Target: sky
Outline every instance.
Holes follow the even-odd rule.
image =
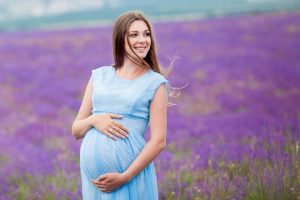
[[[100,9],[104,4],[108,4],[115,5],[119,0],[25,0],[27,1],[19,0],[0,0],[0,21],[5,19],[9,17],[11,19],[13,18],[18,19],[24,17],[36,17],[48,15],[52,15],[82,10],[99,7]]]

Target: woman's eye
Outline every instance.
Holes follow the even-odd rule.
[[[148,32],[144,34],[147,36],[151,36],[151,34],[152,33]]]
[[[138,35],[136,34],[130,34],[130,37],[136,37]]]

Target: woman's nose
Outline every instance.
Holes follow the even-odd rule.
[[[142,35],[138,37],[138,42],[144,43],[145,41],[146,43],[146,37]]]

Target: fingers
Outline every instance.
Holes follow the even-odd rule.
[[[113,122],[112,128],[115,133],[119,135],[122,135],[123,138],[128,137],[128,136],[127,132],[120,128],[116,125],[114,124],[117,122]]]
[[[112,135],[108,130],[105,130],[102,132],[110,138],[114,140],[118,139]]]
[[[99,129],[106,135],[112,139],[115,140],[116,140],[118,136],[118,138],[123,138],[124,140],[127,136],[128,138],[128,129],[126,128],[121,124],[120,124],[113,120],[111,119],[113,118],[117,118],[119,119],[124,117],[122,115],[111,113],[106,114],[111,118],[109,121],[108,119],[108,123],[104,129],[103,128]]]
[[[110,127],[104,131],[105,134],[111,137],[113,136],[117,136],[117,137],[125,139],[127,136],[128,138],[128,134],[123,130],[114,125],[110,125],[112,126],[108,126]]]
[[[108,129],[110,130],[104,130],[103,133],[112,139],[114,140],[118,139],[114,136],[118,136],[117,137],[125,139],[125,136],[124,136],[113,129]]]
[[[106,187],[105,183],[100,182],[96,180],[92,180],[92,183],[96,186],[100,188],[105,188]]]
[[[111,132],[116,136],[117,136],[124,139],[127,138],[125,136],[121,134],[116,131]]]
[[[112,191],[108,184],[106,183],[110,183],[106,181],[107,177],[103,176],[95,180],[93,178],[91,182],[100,190],[103,192],[110,192]]]
[[[106,179],[107,177],[105,175],[101,175],[97,180],[100,182]]]
[[[107,114],[112,118],[115,118],[119,119],[123,117],[122,115],[115,114],[109,113],[111,114]]]
[[[108,187],[104,182],[101,182],[96,180],[92,180],[92,183],[99,189],[103,192],[111,192]]]
[[[122,125],[114,121],[111,123],[115,126],[124,133],[124,132],[127,133],[128,133],[128,129],[126,128]]]

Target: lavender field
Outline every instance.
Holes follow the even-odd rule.
[[[168,120],[168,145],[155,161],[161,199],[236,200],[293,200],[300,199],[300,12],[291,12],[229,17],[181,22],[158,23],[154,24],[158,53],[162,64],[166,66],[173,56],[180,56],[168,78],[174,88],[189,84],[181,92],[180,96],[172,101],[178,105],[169,107]],[[0,33],[0,165],[0,199],[81,199],[81,183],[79,167],[79,150],[81,141],[73,138],[71,134],[71,125],[78,111],[84,90],[92,69],[112,63],[111,50],[111,27],[102,27],[55,31],[34,31],[7,33]]]

